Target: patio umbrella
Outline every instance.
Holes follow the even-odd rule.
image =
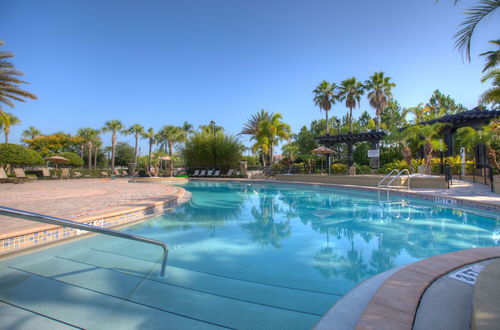
[[[325,155],[327,154],[331,154],[335,152],[333,150],[328,148],[324,146],[321,146],[317,148],[313,150],[312,149],[312,153]],[[322,160],[322,173],[320,174],[323,174],[323,157]],[[329,167],[329,171],[330,173],[330,169]]]
[[[69,161],[68,159],[61,156],[50,156],[45,158],[45,160],[48,162],[55,163],[56,165],[56,171],[57,169],[57,164],[62,163],[68,163]]]
[[[166,155],[164,156],[162,156],[158,158],[160,161],[171,161],[171,157]]]

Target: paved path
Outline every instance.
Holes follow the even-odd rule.
[[[151,202],[164,200],[176,195],[178,191],[176,187],[158,184],[146,184],[128,183],[126,179],[102,180],[84,179],[76,180],[53,180],[29,182],[22,184],[0,184],[0,205],[54,216],[76,220],[80,217],[141,205]],[[8,232],[18,232],[31,227],[38,227],[39,223],[4,217],[0,217],[0,237]]]

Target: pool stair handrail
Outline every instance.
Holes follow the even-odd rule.
[[[386,188],[388,194],[390,188],[404,188],[406,187],[408,191],[410,188],[410,174],[408,170],[407,169],[403,169],[399,171],[396,169],[391,170],[386,176],[379,181],[378,186],[378,188],[379,192],[381,188]],[[401,177],[401,175],[405,174],[406,172],[407,178],[406,186],[399,186],[391,185],[395,180]],[[385,183],[385,181],[390,178],[392,179],[389,182]],[[394,175],[392,174],[397,173]]]
[[[168,246],[164,242],[144,237],[123,232],[101,227],[99,227],[87,224],[69,220],[21,210],[0,206],[0,215],[49,224],[65,227],[73,228],[86,231],[107,235],[141,242],[160,246],[163,250],[162,264],[160,273],[160,277],[165,277],[165,270],[169,251]]]

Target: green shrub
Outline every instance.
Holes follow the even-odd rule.
[[[386,164],[392,163],[403,159],[403,156],[400,148],[381,148],[380,151],[380,163],[383,167],[385,163]]]
[[[27,148],[23,146],[15,144],[7,144],[3,143],[5,144],[0,144],[0,165],[4,165],[8,164],[13,165],[29,166],[36,165],[40,165],[44,164],[44,160],[39,153],[33,150]]]
[[[386,174],[390,172],[391,170],[395,169],[400,170],[405,169],[409,169],[408,166],[408,165],[405,161],[401,160],[397,160],[383,165],[379,170],[378,172],[382,174]]]
[[[370,174],[371,172],[371,170],[369,166],[367,165],[362,165],[356,164],[357,174]]]
[[[65,152],[56,154],[55,155],[63,157],[69,160],[69,162],[68,163],[64,163],[64,165],[75,166],[82,166],[83,164],[83,160],[78,154],[71,152]]]
[[[368,150],[370,149],[370,145],[367,143],[362,143],[358,145],[357,145],[353,153],[353,160],[356,164],[361,165],[369,165]]]
[[[331,173],[334,174],[347,174],[348,170],[347,164],[335,163],[331,165]]]

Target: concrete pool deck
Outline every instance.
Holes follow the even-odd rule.
[[[15,185],[9,184],[0,184],[0,205],[4,206],[101,226],[112,227],[135,221],[160,213],[166,208],[172,208],[185,194],[185,190],[179,187],[167,185],[155,185],[128,183],[128,179],[82,179],[80,180],[60,180],[38,181]],[[55,231],[56,226],[1,216],[0,221],[0,254],[6,253],[71,236],[79,232],[68,228],[63,231]]]

